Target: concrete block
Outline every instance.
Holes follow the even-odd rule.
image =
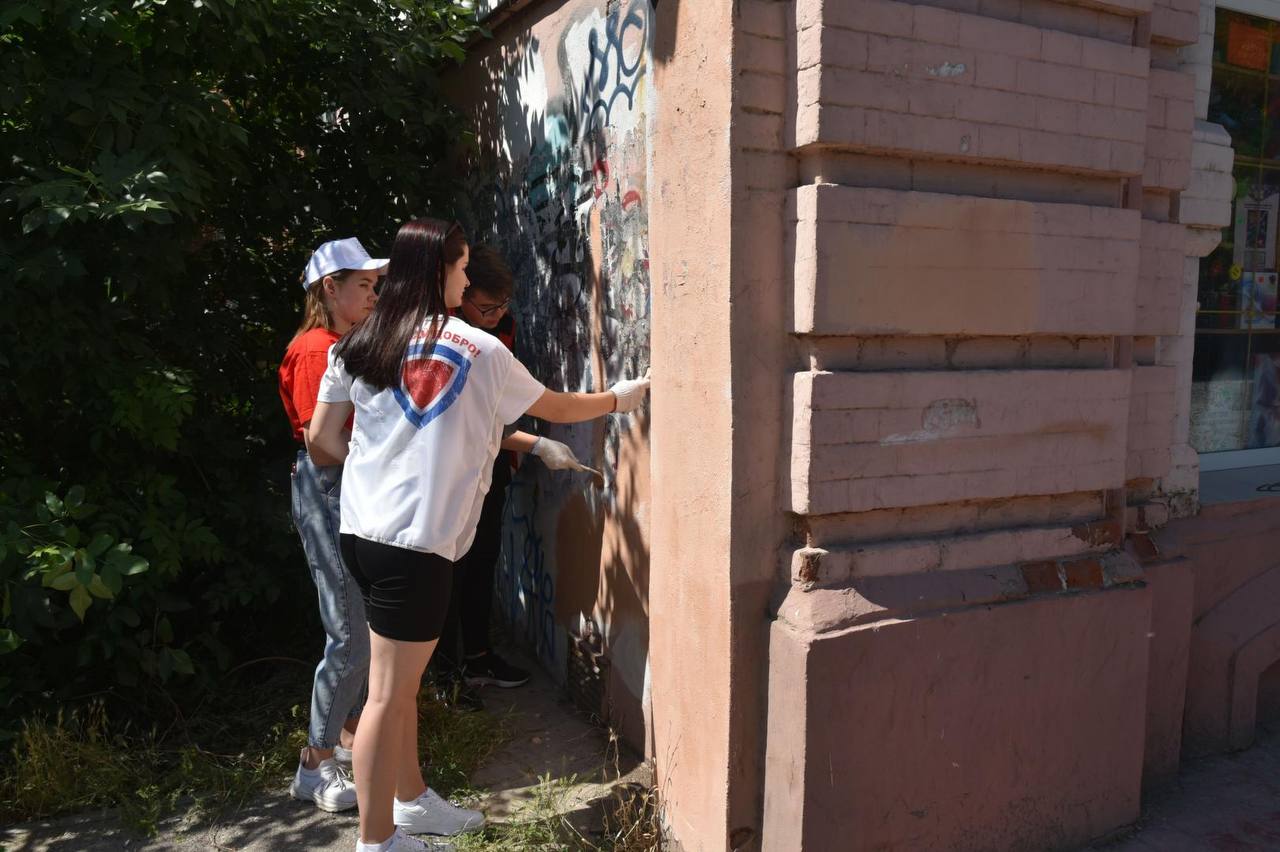
[[[1199,36],[1199,24],[1197,12],[1191,11],[1179,11],[1167,6],[1157,5],[1153,7],[1151,21],[1152,40],[1179,46],[1195,44]]]
[[[795,245],[795,332],[819,334],[882,334],[886,333],[992,335],[1068,333],[1105,335],[1131,332],[1139,267],[1139,215],[1136,211],[827,185],[799,187],[794,194],[800,218]]]
[[[910,36],[914,19],[907,5],[908,13],[903,15],[903,4],[882,0],[858,0],[852,3],[841,0],[797,0],[796,8],[797,24],[801,29],[813,26],[835,27],[894,36]]]
[[[738,24],[744,33],[781,39],[786,37],[786,17],[787,5],[773,0],[740,0],[738,7]]]
[[[747,150],[778,151],[783,150],[783,136],[784,120],[782,115],[776,114],[754,113],[743,112],[738,114],[735,122],[736,126],[738,145]]]
[[[1149,90],[1152,95],[1178,101],[1189,102],[1194,100],[1195,77],[1190,72],[1182,71],[1174,71],[1158,68],[1151,68],[1148,75]]]
[[[743,160],[747,189],[763,188],[781,190],[793,187],[796,182],[796,166],[792,157],[786,153],[753,151],[744,155]]]
[[[1142,174],[1146,130],[1148,50],[988,15],[882,0],[857,0],[840,7],[811,0],[798,6],[803,28],[798,38],[799,93],[793,145],[821,144],[850,150],[947,159],[961,158],[1099,173]],[[1086,114],[1075,104],[1098,108]],[[848,50],[837,45],[849,39]]]
[[[955,610],[903,620],[890,620],[830,633],[817,633],[801,624],[777,621],[771,629],[769,735],[766,754],[763,849],[940,849],[955,850],[1075,848],[1138,817],[1148,661],[1149,590],[1141,588],[1049,597],[1028,602]]]
[[[1145,579],[1152,593],[1147,693],[1143,780],[1144,789],[1157,787],[1171,781],[1176,777],[1180,761],[1183,716],[1189,655],[1194,584],[1191,562],[1185,558],[1146,565]]]
[[[1126,479],[1130,371],[1122,370],[1047,370],[1039,371],[902,372],[892,373],[799,373],[793,379],[793,451],[789,509],[806,515],[947,503],[953,501],[1092,491],[1119,487]],[[845,442],[816,437],[814,424],[824,412],[876,411],[880,434],[875,440],[857,440],[870,432],[869,420]],[[973,567],[969,559],[986,556],[958,558],[957,567]]]
[[[1145,110],[1147,106],[1147,83],[1145,79],[1136,77],[1116,75],[1114,79],[1115,90],[1114,97],[1115,105],[1122,108],[1138,110]]]
[[[1082,46],[1082,66],[1090,69],[1138,78],[1144,78],[1147,74],[1150,62],[1149,51],[1145,48],[1133,47],[1096,39],[1087,39]]]
[[[786,44],[781,38],[766,37],[747,33],[740,33],[737,44],[737,56],[740,69],[763,71],[771,73],[782,73],[786,68]]]
[[[912,35],[915,40],[945,44],[959,44],[959,28],[961,16],[953,11],[936,7],[919,5],[914,7]]]
[[[870,36],[866,33],[840,29],[815,26],[797,33],[797,47],[796,68],[801,69],[819,66],[833,66],[858,69],[865,68],[868,60]]]
[[[995,53],[982,53],[976,59],[977,72],[976,85],[983,88],[1010,91],[1017,90],[1017,79],[1018,59],[1012,56]]]
[[[1183,131],[1175,131],[1152,127],[1146,131],[1146,153],[1148,165],[1158,162],[1158,170],[1153,179],[1144,179],[1144,185],[1172,190],[1181,190],[1186,188],[1190,180],[1192,141],[1190,134]]]
[[[929,87],[929,83],[831,66],[803,70],[797,78],[798,104],[807,105],[819,102],[844,106],[861,107],[905,113],[909,110],[908,94],[915,90]]]
[[[1197,756],[1246,747],[1252,739],[1257,683],[1260,673],[1280,659],[1280,568],[1273,568],[1249,581],[1195,622],[1192,629],[1183,734],[1185,754]],[[1197,564],[1198,572],[1206,569]]]
[[[782,75],[757,72],[743,72],[739,78],[739,95],[741,104],[746,110],[779,114],[783,114],[787,107],[787,90],[790,82]]]
[[[957,44],[964,47],[988,50],[995,48],[1005,55],[1034,60],[1042,57],[1042,31],[1036,27],[978,15],[960,15]]]
[[[1051,30],[1042,30],[1041,35],[1041,58],[1048,62],[1065,65],[1081,65],[1083,60],[1083,47],[1085,39],[1075,34]]]
[[[1182,299],[1186,235],[1184,225],[1143,220],[1141,227],[1140,267],[1135,295],[1136,301],[1133,330],[1139,335],[1176,335],[1180,332],[1183,308]]]

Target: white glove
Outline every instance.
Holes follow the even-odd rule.
[[[649,390],[651,381],[650,374],[651,370],[647,370],[643,378],[619,381],[609,389],[615,396],[616,400],[615,411],[621,413],[631,412],[642,404]]]
[[[565,444],[546,437],[538,437],[530,451],[530,453],[540,458],[548,469],[554,470],[577,469],[582,468],[572,449]]]

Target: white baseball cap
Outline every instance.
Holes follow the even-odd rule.
[[[343,270],[371,270],[385,268],[388,264],[388,259],[372,259],[356,237],[325,242],[311,256],[303,276],[304,290],[325,276]]]

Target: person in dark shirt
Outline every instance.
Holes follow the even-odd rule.
[[[481,709],[483,703],[472,687],[487,685],[509,688],[521,686],[528,681],[530,673],[495,654],[490,642],[490,619],[496,564],[500,554],[502,526],[507,487],[517,466],[516,450],[536,454],[552,469],[567,469],[577,462],[570,449],[562,443],[516,431],[508,436],[494,464],[491,485],[485,498],[474,542],[470,550],[456,563],[452,600],[437,652],[439,663],[437,682],[444,697],[467,709]],[[509,310],[514,291],[514,276],[500,254],[489,246],[477,246],[471,251],[467,274],[470,281],[461,306],[453,312],[468,323],[497,337],[511,350],[515,349],[516,323]]]

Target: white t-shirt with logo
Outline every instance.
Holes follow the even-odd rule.
[[[505,425],[516,421],[546,390],[496,337],[451,316],[434,345],[427,345],[429,320],[410,343],[399,386],[376,391],[360,379],[352,379],[332,346],[318,396],[319,402],[353,402],[355,409],[354,427],[342,478],[340,531],[375,541],[458,560],[471,546]]]

